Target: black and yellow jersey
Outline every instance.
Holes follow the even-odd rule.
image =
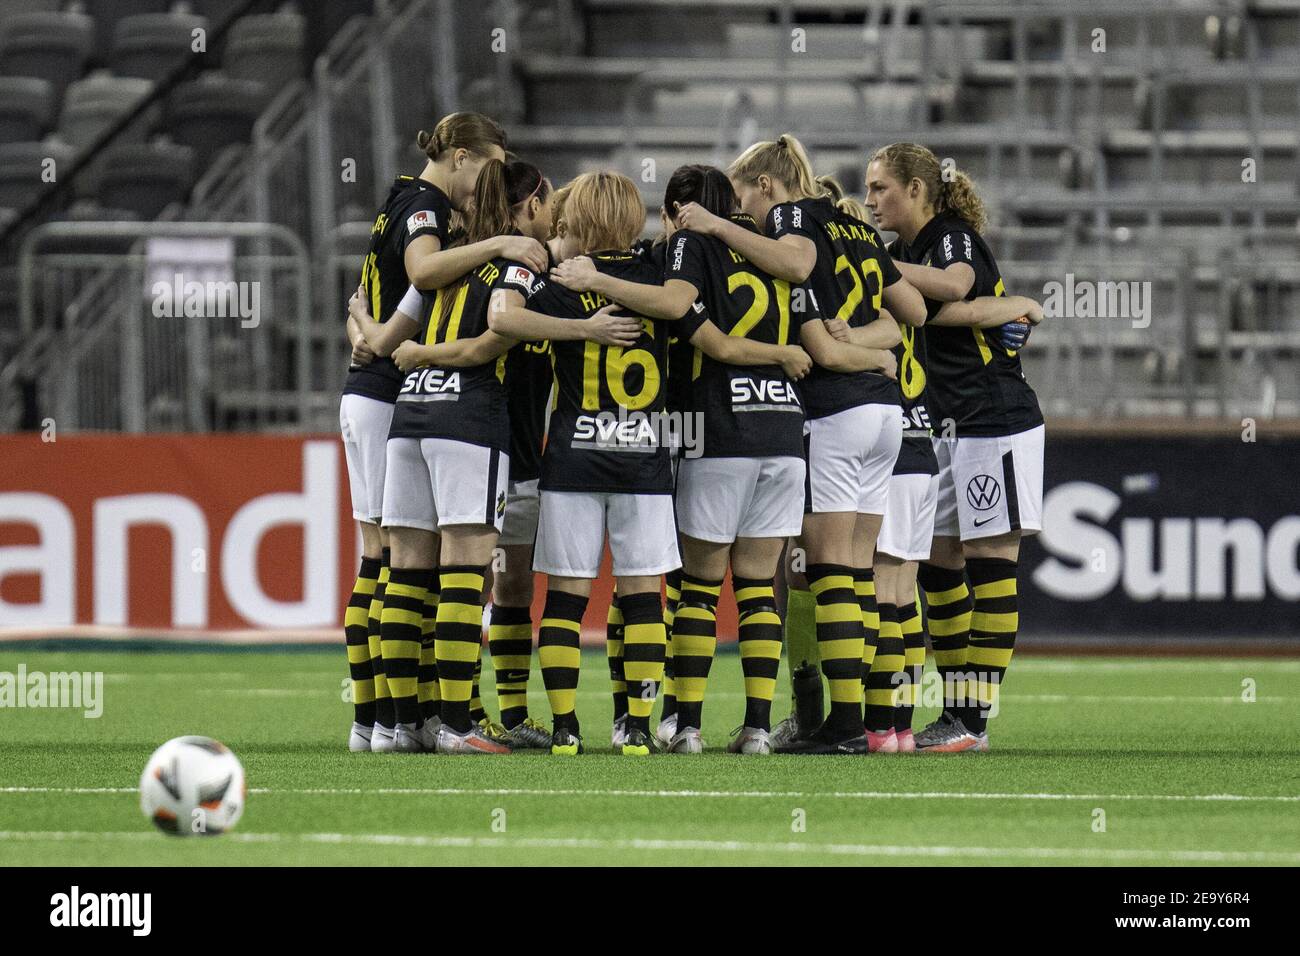
[[[448,243],[452,207],[449,198],[436,186],[424,180],[402,175],[394,183],[387,198],[372,227],[370,243],[362,268],[361,284],[367,297],[371,315],[379,324],[388,321],[410,286],[405,268],[404,254],[411,241],[425,235],[438,238],[445,249]],[[377,357],[365,366],[350,365],[343,394],[358,394],[390,403],[395,401],[404,377],[390,359]]]
[[[433,366],[416,369],[405,376],[396,403],[388,437],[445,438],[488,447],[509,454],[511,436],[505,384],[505,353],[490,362],[472,367]],[[422,329],[416,341],[430,345],[475,338],[487,331],[490,299],[493,292],[501,288],[519,292],[527,302],[537,278],[526,266],[500,257],[482,265],[467,275],[465,283],[422,295]]]
[[[718,362],[692,347],[686,409],[703,417],[702,455],[706,457],[802,457],[804,414],[796,387],[779,366],[741,366]],[[709,319],[722,333],[772,345],[785,345],[798,340],[798,322],[813,319],[806,310],[792,321],[790,284],[770,276],[716,238],[681,229],[669,239],[664,279],[679,279],[691,284],[704,304]],[[700,327],[701,322],[688,316],[678,333],[685,341]],[[752,218],[740,216],[732,219],[757,232]]]
[[[902,402],[903,426],[903,439],[893,474],[938,474],[937,460],[931,440],[932,427],[926,402],[926,329],[898,322],[902,340],[892,351],[898,363],[898,380]],[[901,259],[902,241],[897,239],[887,247],[894,259]]]
[[[825,319],[841,319],[856,329],[878,319],[884,290],[902,277],[874,227],[838,210],[830,200],[822,198],[776,204],[767,214],[766,235],[777,240],[786,235],[801,235],[813,240],[817,250],[816,263],[805,285],[813,293]],[[872,372],[838,373],[816,365],[800,384],[808,418],[820,418],[860,405],[875,403],[899,405],[899,386],[881,373]]]
[[[682,413],[686,408],[690,384],[690,375],[693,357],[693,350],[688,341],[694,329],[687,331],[682,323],[671,323],[665,327],[669,330],[668,363],[665,402],[667,411]],[[641,239],[634,243],[631,251],[654,266],[659,274],[663,274],[666,260],[667,243],[660,236],[659,240]]]
[[[532,481],[540,477],[541,458],[545,440],[546,424],[554,381],[550,343],[544,340],[517,343],[505,356],[504,375],[511,431],[510,460],[510,482]],[[548,247],[548,260],[553,264]]]
[[[673,483],[669,458],[667,427],[663,419],[670,323],[643,318],[640,338],[630,348],[606,346],[590,341],[552,341],[556,393],[542,465],[541,490],[610,493],[671,494]],[[579,320],[587,318],[611,303],[603,295],[571,291],[543,277],[537,284],[528,308],[559,318]],[[591,254],[598,271],[632,282],[661,285],[662,273],[647,257],[630,250]]]
[[[953,422],[952,436],[998,436],[1022,432],[1044,423],[1035,393],[1025,379],[1018,352],[1004,348],[978,328],[928,325],[925,329],[926,396],[929,414],[935,428],[944,433],[947,421]],[[984,240],[967,222],[950,214],[940,214],[927,223],[910,244],[897,243],[900,261],[943,269],[959,261],[967,264],[975,271],[975,281],[965,298],[969,301],[982,296],[1000,296],[1006,294],[995,259]],[[926,298],[928,318],[932,319],[944,304]]]

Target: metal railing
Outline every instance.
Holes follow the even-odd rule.
[[[20,322],[24,334],[44,336],[46,360],[35,380],[45,409],[53,409],[60,430],[108,429],[134,432],[180,429],[202,432],[221,427],[247,405],[248,394],[258,394],[263,418],[303,427],[311,420],[316,389],[324,374],[313,360],[310,258],[305,244],[292,231],[271,223],[217,222],[46,223],[35,228],[24,239],[18,262]],[[87,252],[78,247],[102,248],[107,240],[122,241],[122,252]],[[225,249],[194,249],[193,241],[215,242]],[[174,240],[169,247],[158,246],[158,240]]]

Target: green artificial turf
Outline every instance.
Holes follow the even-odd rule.
[[[579,706],[588,753],[575,759],[530,752],[503,757],[349,754],[345,745],[352,712],[342,693],[346,671],[342,648],[317,653],[57,652],[9,647],[0,652],[0,671],[103,671],[104,711],[97,720],[69,710],[0,708],[0,862],[11,865],[550,864],[1127,864],[1300,864],[1300,661],[1018,656],[1003,693],[1002,713],[990,723],[993,751],[987,754],[844,757],[737,757],[724,751],[744,704],[738,656],[719,653],[705,709],[705,755],[626,758],[608,752],[611,705],[603,653],[584,653]],[[170,838],[156,832],[140,813],[134,787],[152,749],[180,734],[209,734],[232,747],[245,765],[250,792],[244,816],[233,833],[211,838]],[[535,665],[529,702],[538,718],[549,713]],[[788,710],[784,669],[775,716]],[[918,729],[936,713],[933,705],[918,712]],[[1242,700],[1245,681],[1253,682],[1255,701]],[[489,674],[483,696],[496,711]]]

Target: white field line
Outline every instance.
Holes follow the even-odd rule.
[[[979,858],[1164,862],[1184,863],[1300,863],[1300,853],[1271,851],[1170,850],[1039,847],[986,847],[938,845],[894,845],[716,840],[475,837],[392,834],[293,833],[235,833],[224,835],[226,842],[251,843],[396,846],[423,849],[572,849],[611,852],[641,851],[755,853],[776,853],[807,856],[821,854],[846,857]],[[27,842],[124,841],[128,842],[163,841],[158,834],[142,830],[123,832],[61,831],[0,831],[0,841]]]
[[[656,790],[534,788],[250,788],[251,795],[383,796],[392,795],[443,796],[527,796],[550,797],[709,799],[812,799],[819,798],[873,800],[946,800],[967,799],[974,800],[1199,802],[1214,803],[1237,802],[1300,803],[1300,795],[1188,794],[1099,794],[964,792],[933,791],[921,792],[895,791],[788,791]],[[99,788],[23,787],[0,787],[0,794],[116,795],[138,793],[135,787]]]

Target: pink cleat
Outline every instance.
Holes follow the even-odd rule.
[[[895,730],[891,728],[882,732],[866,731],[869,753],[899,753],[899,743]]]
[[[916,753],[914,732],[910,727],[906,729],[896,732],[898,748],[898,753]]]

